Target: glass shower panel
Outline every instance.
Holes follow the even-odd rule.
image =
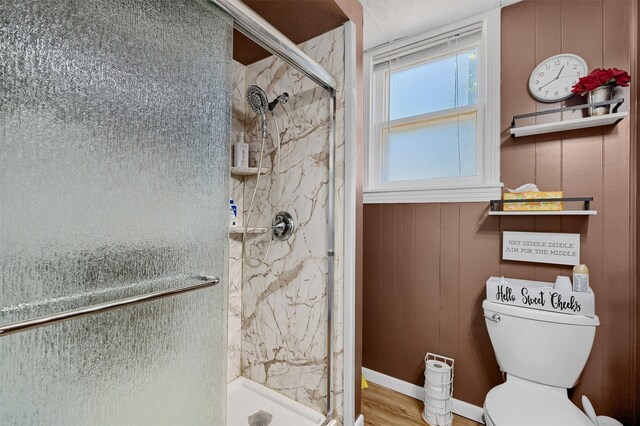
[[[196,275],[226,276],[230,114],[232,23],[229,16],[208,3],[192,0],[154,1],[106,0],[2,0],[0,10],[0,325],[130,296],[197,283]],[[0,337],[0,425],[224,425],[226,400],[226,281],[214,287],[15,334]]]

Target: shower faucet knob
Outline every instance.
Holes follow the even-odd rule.
[[[276,214],[272,223],[272,230],[274,238],[279,239],[277,240],[285,241],[289,239],[293,233],[295,228],[295,224],[292,216],[287,212],[281,211]]]

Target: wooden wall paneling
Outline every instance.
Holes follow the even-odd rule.
[[[441,205],[440,266],[440,324],[439,337],[440,343],[439,354],[457,359],[459,352],[459,296],[460,250],[460,204],[447,203]],[[459,388],[460,376],[455,374],[454,381],[454,388]]]
[[[460,205],[460,232],[459,319],[459,349],[455,364],[456,374],[464,379],[455,389],[457,398],[479,406],[483,406],[484,396],[489,390],[503,381],[495,358],[483,315],[482,304],[486,294],[485,285],[487,277],[499,275],[500,243],[499,224],[496,217],[486,217],[487,206],[481,203],[466,203]]]
[[[547,58],[562,52],[562,2],[536,2],[535,17],[535,61],[536,65]],[[542,191],[562,190],[562,141],[559,134],[547,134],[535,136],[535,182]],[[553,282],[558,275],[570,275],[571,269],[563,266],[554,265],[536,264],[534,280]],[[534,232],[561,232],[561,217],[534,217]],[[536,119],[536,123],[552,122],[562,120],[561,113],[542,115]],[[536,110],[541,111],[561,107],[563,103],[551,103],[547,104],[536,102]]]
[[[381,372],[398,378],[396,351],[397,340],[396,289],[397,284],[396,277],[396,205],[384,203],[381,207],[381,236],[380,283],[380,297],[382,302],[380,311],[381,333]]]
[[[510,138],[509,129],[513,115],[535,111],[536,103],[528,94],[527,82],[531,72],[535,66],[535,2],[524,2],[518,8],[503,8],[502,29],[502,38],[513,40],[509,43],[502,43],[502,61],[501,120],[503,132],[501,150],[501,177],[506,188],[515,188],[522,184],[535,181],[536,173],[536,156],[534,138],[530,137],[514,139]],[[500,231],[529,231],[533,229],[534,221],[533,217],[501,217],[500,222]],[[500,274],[511,278],[525,278],[534,266],[520,262],[502,262]]]
[[[506,33],[513,42],[501,44],[502,61],[501,74],[502,79],[501,96],[501,174],[505,187],[514,188],[524,183],[531,182],[535,179],[535,145],[531,143],[534,139],[530,137],[514,139],[510,137],[510,128],[513,115],[521,114],[535,111],[535,101],[528,95],[527,86],[528,78],[535,65],[534,49],[535,29],[535,3],[531,2],[522,3],[518,8],[503,8],[502,29],[503,38]]]
[[[568,194],[583,195],[590,195],[594,197],[592,208],[598,210],[599,214],[588,219],[564,217],[562,221],[562,228],[564,232],[581,233],[581,261],[588,266],[590,274],[590,283],[596,295],[607,290],[606,286],[603,282],[603,218],[607,213],[606,208],[603,204],[602,177],[602,134],[593,136],[593,131],[577,131],[575,138],[565,140],[563,146],[563,175],[564,189]],[[593,348],[579,384],[575,390],[573,400],[579,404],[579,396],[586,393],[594,404],[602,404],[604,400],[603,381],[608,380],[602,364],[603,351],[606,351],[604,335],[606,330],[607,319],[605,315],[601,320],[601,325],[597,330]],[[601,316],[603,306],[598,298],[596,310]]]
[[[424,366],[422,359],[427,352],[438,353],[440,341],[439,337],[440,319],[440,248],[441,232],[440,223],[441,219],[440,210],[440,204],[416,204],[416,211],[415,232],[416,236],[415,247],[415,295],[414,334],[415,341],[414,352],[414,361],[413,378],[411,382],[419,386],[424,385]]]
[[[601,410],[627,424],[631,423],[633,403],[631,397],[634,384],[631,367],[633,358],[632,345],[632,285],[630,272],[631,268],[630,250],[631,240],[629,230],[631,225],[630,170],[629,120],[625,120],[614,127],[606,128],[604,132],[603,151],[603,205],[606,210],[603,216],[603,281],[598,294],[598,303],[606,308],[607,321],[599,331],[603,331],[603,344],[607,349],[603,355],[603,366],[606,377],[603,384],[603,393],[608,396],[618,394],[618,401],[607,398]],[[631,65],[628,44],[621,42],[629,36],[630,3],[623,1],[605,1],[603,23],[604,27],[603,64],[605,68],[613,67],[629,70]],[[629,100],[629,89],[618,88],[617,92]]]
[[[565,137],[563,144],[563,190],[569,195],[590,195],[594,197],[593,208],[600,211],[600,215],[588,218],[588,232],[582,232],[581,243],[581,260],[589,267],[591,282],[597,295],[602,288],[602,234],[603,230],[602,218],[606,213],[602,200],[602,140],[602,129],[585,129],[571,132],[571,138]],[[590,69],[602,66],[603,50],[603,16],[602,3],[579,0],[563,4],[563,51],[579,54],[586,60]],[[573,393],[573,400],[578,403],[581,394],[587,394],[595,406],[603,406],[605,399],[603,384],[607,379],[603,373],[603,357],[606,327],[601,326],[597,331],[591,355],[577,387]],[[563,230],[567,232],[578,232],[584,229],[576,218],[563,218]],[[584,10],[588,7],[589,13],[576,15],[575,10]],[[602,321],[607,322],[606,316]]]
[[[364,214],[363,233],[366,237],[366,244],[363,251],[363,279],[366,284],[363,289],[363,320],[366,325],[363,329],[363,362],[367,367],[376,371],[381,371],[381,359],[382,347],[380,313],[381,309],[381,243],[381,205],[368,205]]]
[[[396,221],[395,225],[396,235],[396,318],[397,323],[396,332],[397,345],[392,349],[396,351],[396,357],[398,377],[402,380],[410,382],[413,378],[413,366],[420,361],[414,359],[414,310],[420,306],[415,306],[414,291],[415,284],[414,273],[415,241],[417,237],[415,230],[415,204],[399,204],[396,209]]]
[[[640,420],[640,292],[637,285],[638,273],[638,265],[640,265],[640,251],[638,245],[640,238],[640,199],[639,195],[640,185],[638,169],[640,151],[638,147],[640,128],[640,111],[639,107],[640,93],[640,85],[634,84],[630,89],[629,107],[631,112],[630,121],[630,148],[632,165],[631,172],[632,225],[631,232],[633,240],[631,250],[632,257],[631,270],[631,292],[634,303],[632,311],[632,326],[635,330],[632,335],[633,343],[634,362],[632,366],[633,373],[632,378],[636,383],[631,392],[632,400],[632,424],[638,424]],[[640,75],[640,6],[635,0],[630,5],[630,74],[636,76]]]

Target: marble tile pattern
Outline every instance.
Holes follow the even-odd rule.
[[[228,371],[227,376],[229,382],[240,376],[241,338],[241,313],[242,303],[241,299],[242,277],[242,239],[237,235],[229,237],[229,287],[228,296],[229,300],[228,313]],[[246,107],[245,94],[246,87],[245,80],[245,67],[240,63],[233,61],[232,98],[232,134],[230,140],[232,147],[231,152],[233,152],[233,143],[237,141],[238,134],[245,131],[245,111]],[[243,179],[231,175],[229,193],[229,197],[238,205],[239,217],[239,223],[242,223],[243,199]]]
[[[273,241],[265,264],[253,269],[243,262],[242,277],[241,374],[282,393],[320,412],[326,412],[327,352],[326,313],[328,217],[329,96],[327,92],[276,57],[270,57],[246,67],[245,85],[256,84],[265,90],[270,100],[285,91],[289,93],[290,100],[284,107],[278,106],[275,112],[281,138],[281,165],[279,190],[276,186],[275,173],[267,175],[260,181],[257,199],[250,225],[269,226],[274,211],[285,210],[292,214],[296,222],[296,232],[287,242]],[[337,146],[336,155],[336,205],[335,262],[334,373],[335,415],[341,421],[343,394],[342,363],[342,320],[344,173],[344,30],[340,27],[299,46],[338,80],[336,123]],[[259,147],[259,117],[245,106],[245,133],[255,149]],[[254,258],[261,257],[269,245],[269,234],[250,237],[250,252]],[[264,166],[273,169],[276,161],[275,138],[269,137],[265,145]],[[244,208],[248,206],[255,179],[245,181]],[[269,135],[276,134],[273,119],[269,116]]]

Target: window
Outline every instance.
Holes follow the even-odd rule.
[[[498,128],[499,82],[499,21],[499,10],[443,31],[401,41],[366,53],[368,98],[367,168],[365,182],[365,202],[486,201],[500,196],[499,169],[499,132]]]

